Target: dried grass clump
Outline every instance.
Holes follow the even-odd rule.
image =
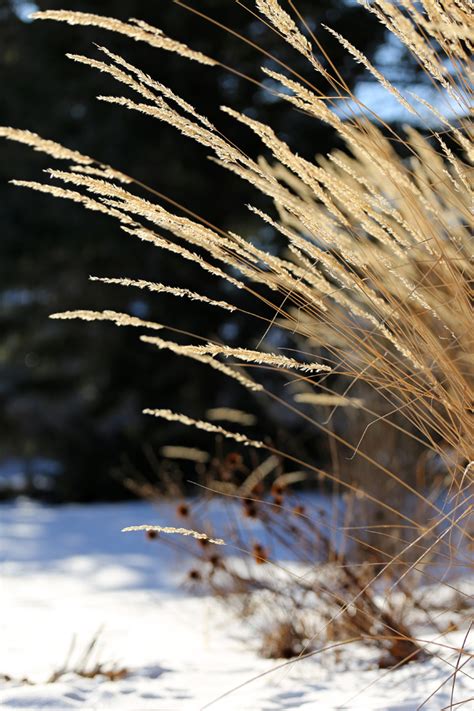
[[[267,125],[225,106],[223,110],[257,136],[266,155],[259,160],[250,158],[180,96],[103,47],[100,60],[72,54],[71,59],[108,74],[137,94],[137,101],[120,95],[99,97],[102,101],[160,120],[208,149],[216,163],[273,200],[274,210],[249,209],[283,238],[287,250],[276,256],[238,235],[221,229],[183,208],[179,215],[170,209],[166,198],[148,200],[135,193],[136,179],[27,131],[1,127],[0,135],[74,164],[67,169],[48,171],[48,182],[14,181],[18,185],[73,201],[116,219],[124,232],[197,265],[208,277],[224,280],[228,289],[244,290],[275,310],[265,333],[278,329],[297,349],[292,356],[272,352],[264,337],[252,348],[201,342],[205,334],[196,334],[197,343],[185,345],[146,335],[141,340],[177,355],[185,355],[237,381],[256,396],[263,394],[331,438],[332,465],[324,470],[265,441],[254,440],[214,423],[163,409],[145,409],[146,414],[190,426],[288,462],[350,497],[345,520],[336,525],[352,532],[377,572],[358,573],[328,537],[312,529],[329,561],[345,571],[321,592],[328,604],[327,626],[355,627],[362,638],[392,641],[391,658],[414,659],[419,649],[401,622],[377,603],[375,592],[382,576],[392,575],[391,588],[401,590],[405,582],[443,580],[467,563],[463,555],[473,536],[467,525],[472,508],[474,446],[472,288],[472,126],[468,118],[472,97],[471,53],[474,39],[468,0],[362,3],[412,54],[434,88],[433,103],[393,86],[347,39],[335,34],[342,46],[392,95],[411,122],[399,135],[353,93],[325,53],[321,42],[290,1],[287,13],[276,0],[257,0],[256,7],[266,25],[308,60],[308,69],[324,76],[335,96],[323,96],[312,82],[286,66],[277,72],[265,66],[262,72],[282,88],[273,94],[309,117],[330,125],[346,147],[310,161],[300,156]],[[263,464],[236,485],[229,463],[218,485],[219,491],[243,498],[247,519],[268,518],[271,529],[303,546],[311,520],[291,506],[296,522],[280,514],[285,505],[284,485],[268,507],[255,496],[269,472]],[[87,13],[50,11],[35,13],[34,18],[100,27],[211,66],[217,63],[139,20],[124,22]],[[124,277],[105,281],[189,298],[236,313],[239,308],[180,287],[133,281]],[[107,319],[125,325],[167,328],[111,312],[66,312],[62,318]],[[297,395],[292,403],[256,379],[267,370],[280,373],[285,384],[291,379]],[[266,583],[280,602],[292,595],[291,585],[275,591]],[[266,569],[272,555],[264,549],[254,554]],[[246,589],[247,582],[234,577],[233,582]]]
[[[468,623],[473,604],[454,578],[445,592],[451,592],[440,604],[434,571],[452,564],[451,542],[444,540],[436,548],[430,561],[425,554],[415,566],[404,556],[395,556],[379,544],[369,544],[362,539],[364,528],[351,525],[356,495],[343,501],[337,494],[314,497],[297,488],[304,479],[303,472],[283,472],[281,460],[274,456],[262,460],[252,469],[244,458],[230,475],[228,461],[233,452],[220,458],[211,455],[200,480],[206,495],[191,504],[183,502],[178,505],[176,515],[198,530],[211,530],[216,512],[219,521],[225,521],[226,555],[216,554],[206,539],[186,547],[186,553],[195,557],[186,579],[201,591],[211,592],[231,611],[244,619],[257,634],[260,653],[267,658],[297,658],[336,647],[336,660],[350,661],[340,646],[352,641],[365,644],[371,652],[373,663],[383,670],[434,656],[447,659],[460,651],[448,636]],[[426,552],[425,545],[418,543],[414,545],[418,556]],[[163,481],[164,488],[157,489],[155,499],[163,498],[167,483]],[[469,553],[465,550],[458,558],[468,565]],[[428,628],[435,637],[430,645],[425,637]],[[333,664],[332,654],[321,663]],[[364,561],[360,560],[359,549],[365,552]],[[159,539],[159,545],[167,545],[166,539]]]
[[[297,657],[303,652],[306,638],[303,630],[299,630],[292,621],[284,621],[275,623],[274,625],[264,632],[261,645],[261,656],[272,659],[289,659]]]
[[[33,681],[27,677],[18,679],[6,674],[0,674],[0,680],[17,684],[33,685],[46,683],[51,684],[60,682],[65,675],[73,674],[86,679],[93,679],[99,676],[103,677],[112,682],[119,681],[128,676],[129,670],[122,665],[111,661],[107,662],[97,660],[97,650],[100,639],[101,629],[90,640],[81,653],[76,654],[77,648],[77,640],[76,636],[73,637],[68,651],[63,661],[50,675],[45,681]]]

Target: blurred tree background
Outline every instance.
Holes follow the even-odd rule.
[[[9,178],[33,179],[54,161],[15,144],[0,143],[0,328],[0,484],[5,494],[9,486],[26,486],[26,491],[58,501],[110,499],[128,495],[111,473],[127,466],[146,473],[152,467],[147,453],[166,443],[212,447],[208,437],[142,416],[142,407],[167,407],[202,417],[207,407],[230,406],[258,412],[258,424],[251,436],[269,435],[293,448],[309,447],[317,454],[320,443],[275,408],[266,408],[263,401],[254,401],[225,378],[187,360],[172,357],[138,341],[136,332],[106,324],[49,321],[50,312],[79,308],[113,308],[240,345],[254,346],[263,332],[258,322],[234,317],[227,323],[219,310],[204,305],[191,307],[183,300],[88,282],[89,275],[141,278],[194,289],[225,299],[217,281],[203,282],[203,272],[148,245],[127,237],[112,220],[67,203],[8,185]],[[277,101],[261,87],[220,69],[207,68],[104,31],[28,20],[28,13],[36,9],[72,9],[119,17],[138,17],[163,29],[166,33],[259,80],[259,63],[267,60],[242,41],[167,0],[47,1],[0,0],[0,124],[31,130],[114,166],[206,217],[210,221],[278,249],[277,238],[244,208],[247,201],[257,205],[261,199],[250,187],[206,160],[206,151],[155,120],[96,101],[97,94],[123,94],[112,79],[66,59],[66,51],[97,56],[94,42],[104,45],[168,85],[206,115],[247,152],[257,155],[260,147],[251,133],[218,110],[225,103],[269,122],[294,150],[311,158],[335,146],[332,131]],[[298,0],[298,7],[314,28],[326,21],[376,62],[397,63],[397,73],[416,80],[416,71],[402,53],[385,45],[385,32],[372,16],[351,0]],[[325,89],[323,78],[312,75],[302,59],[233,0],[194,1],[194,6],[255,41]],[[363,71],[326,32],[324,46],[351,86],[357,87]],[[259,306],[239,293],[239,304],[250,311]]]

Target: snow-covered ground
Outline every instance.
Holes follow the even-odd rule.
[[[87,709],[197,711],[208,704],[217,711],[267,711],[293,709],[330,711],[339,708],[384,711],[413,711],[447,679],[453,668],[436,657],[388,672],[372,668],[365,648],[353,646],[345,661],[336,667],[316,656],[275,670],[276,662],[259,658],[251,631],[230,615],[214,598],[194,594],[185,583],[192,561],[178,548],[147,540],[142,533],[121,534],[121,528],[130,524],[155,523],[177,525],[173,506],[164,503],[158,510],[145,503],[52,507],[21,501],[0,506],[0,675],[8,675],[12,681],[0,681],[0,709]],[[52,672],[62,666],[75,636],[71,665],[75,664],[100,628],[96,660],[128,668],[128,675],[114,682],[101,675],[91,679],[68,673],[55,683],[45,683]],[[467,664],[457,676],[455,702],[474,695],[474,683]],[[438,711],[450,703],[451,684],[450,680],[422,707],[426,711]],[[463,633],[457,632],[443,638],[443,642],[461,644]],[[225,514],[215,520],[215,533],[225,526]],[[246,682],[250,682],[213,704],[214,700]],[[448,651],[444,655],[453,666],[457,657]],[[34,684],[17,681],[27,676]]]

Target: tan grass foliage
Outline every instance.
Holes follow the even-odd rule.
[[[176,355],[189,357],[235,380],[255,394],[263,393],[331,438],[332,469],[324,473],[310,462],[212,423],[165,409],[146,409],[145,414],[208,432],[245,446],[268,450],[270,456],[234,487],[235,496],[250,495],[285,457],[298,469],[286,483],[302,481],[308,471],[349,491],[353,515],[361,501],[392,517],[390,533],[375,516],[376,543],[363,541],[365,554],[377,555],[378,573],[357,576],[349,566],[343,568],[350,595],[342,587],[336,613],[326,626],[342,621],[370,637],[374,617],[379,635],[393,635],[394,624],[405,643],[409,632],[380,609],[370,590],[382,576],[401,568],[392,585],[402,585],[406,575],[423,572],[437,554],[451,570],[472,538],[467,522],[472,499],[474,444],[473,406],[474,340],[472,305],[472,160],[474,155],[469,111],[472,104],[472,8],[468,0],[360,1],[409,50],[433,88],[433,102],[395,86],[346,39],[329,28],[312,30],[291,0],[284,7],[276,0],[255,0],[265,26],[307,59],[309,69],[324,75],[334,95],[324,97],[316,85],[276,58],[277,69],[262,67],[263,76],[274,81],[273,96],[312,119],[332,126],[344,148],[309,160],[297,154],[271,127],[230,107],[222,110],[257,136],[264,155],[257,161],[245,154],[181,96],[102,46],[101,60],[70,54],[70,59],[110,75],[138,95],[137,101],[120,95],[98,97],[109,104],[143,114],[145,120],[158,119],[206,148],[217,164],[253,186],[274,204],[266,210],[249,206],[250,211],[282,237],[287,249],[275,256],[243,236],[221,229],[140,183],[153,196],[146,200],[133,190],[138,182],[107,165],[26,131],[1,127],[0,136],[28,145],[53,157],[74,163],[66,170],[49,169],[47,182],[15,181],[16,185],[65,198],[116,219],[124,232],[199,266],[210,278],[224,280],[227,288],[243,290],[273,310],[273,319],[243,312],[265,326],[256,333],[254,349],[211,342],[183,345],[154,336],[141,336],[142,341]],[[318,38],[329,30],[347,51],[398,103],[412,123],[398,133],[351,91]],[[139,20],[122,21],[86,13],[47,10],[33,17],[104,28],[211,66],[217,63]],[[103,282],[187,298],[224,309],[226,319],[239,309],[182,287],[131,279],[100,277]],[[302,386],[292,404],[246,374],[250,369],[256,378],[271,368]],[[54,315],[58,318],[82,318],[157,329],[162,326],[114,312],[77,311]],[[273,352],[265,337],[278,329],[291,338],[299,357]],[[245,414],[219,408],[208,419],[252,424]],[[326,421],[310,417],[300,403],[331,408]],[[341,408],[351,424],[348,432],[338,431],[334,413]],[[440,494],[448,492],[453,511],[438,506]],[[332,563],[346,559],[325,542]],[[253,556],[264,568],[269,559],[264,548]],[[254,502],[246,503],[248,518],[259,514]],[[228,494],[232,484],[224,479],[215,484]],[[407,491],[417,510],[405,510]],[[395,545],[395,553],[387,554],[387,538]],[[366,532],[373,519],[363,518]],[[358,620],[349,621],[352,608]],[[334,593],[324,588],[328,601]],[[409,657],[420,649],[412,645]]]

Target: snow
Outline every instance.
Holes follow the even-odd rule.
[[[147,540],[142,533],[121,534],[123,526],[145,523],[178,525],[172,504],[153,505],[141,502],[100,505],[49,507],[23,500],[0,506],[0,675],[8,675],[13,681],[0,681],[0,709],[113,709],[119,711],[196,711],[243,684],[245,685],[209,707],[220,711],[333,710],[342,708],[369,711],[413,711],[447,679],[453,668],[437,657],[388,672],[373,668],[373,658],[364,647],[352,646],[344,661],[334,664],[318,656],[285,665],[258,657],[256,636],[214,598],[193,592],[185,581],[193,562],[185,547]],[[73,667],[99,629],[99,639],[95,660],[128,668],[126,677],[112,682],[103,674],[90,679],[69,672],[54,683],[46,683],[51,673],[61,667],[75,637],[71,663]],[[473,678],[461,672],[456,683],[455,702],[474,695]],[[450,680],[422,708],[431,711],[450,704]],[[224,537],[226,513],[216,508],[213,515],[214,533]],[[460,644],[464,633],[456,632],[442,638],[445,643]],[[457,657],[448,651],[441,655],[455,665]],[[31,683],[16,681],[27,676]]]

